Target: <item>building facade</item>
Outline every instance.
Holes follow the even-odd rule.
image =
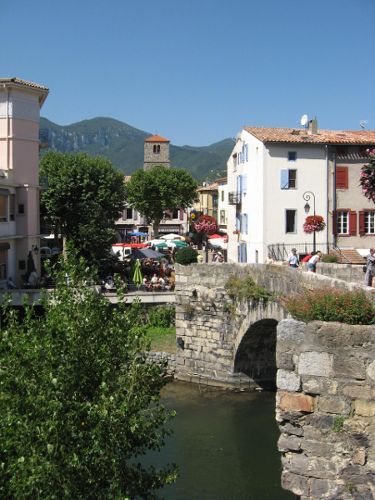
[[[228,259],[233,262],[265,262],[270,252],[272,257],[283,261],[293,246],[302,254],[313,250],[313,234],[305,234],[303,226],[307,215],[322,215],[326,224],[325,230],[315,233],[315,248],[326,252],[335,247],[363,249],[364,254],[368,248],[375,245],[372,210],[375,206],[364,197],[358,185],[360,168],[366,161],[366,149],[375,143],[375,131],[347,132],[318,130],[315,122],[309,129],[292,129],[247,127],[241,131],[227,164],[228,180]]]
[[[161,165],[166,167],[170,167],[170,155],[169,150],[170,142],[169,140],[158,135],[154,135],[145,139],[144,144],[144,170],[148,170],[154,167],[154,166]]]
[[[40,110],[48,94],[48,88],[37,84],[16,78],[0,78],[0,287],[4,288],[8,278],[12,278],[16,285],[22,286],[23,276],[27,271],[27,262],[32,258],[38,273],[40,273],[40,261],[39,257],[40,239],[39,194],[39,128]]]

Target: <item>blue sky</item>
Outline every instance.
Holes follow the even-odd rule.
[[[227,137],[234,137],[244,125],[297,127],[301,115],[317,116],[320,128],[358,130],[360,120],[368,120],[368,129],[375,129],[375,38],[374,34],[375,0],[193,0],[17,0],[0,0],[1,40],[1,77],[16,76],[43,84],[51,89],[41,114],[59,124],[64,125],[97,116],[113,117],[143,130],[168,137],[174,144],[207,145]]]

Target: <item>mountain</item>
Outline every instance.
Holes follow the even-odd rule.
[[[144,139],[152,134],[138,129],[120,121],[110,118],[99,117],[65,126],[58,125],[42,117],[40,121],[40,138],[45,147],[44,151],[51,149],[60,152],[85,152],[94,156],[99,155],[107,157],[115,166],[126,174],[130,174],[143,166],[143,149]],[[226,164],[234,144],[234,139],[225,139],[217,143],[203,147],[181,146],[170,145],[170,160],[173,167],[186,169],[198,180],[215,177],[217,173],[222,173],[226,168]]]

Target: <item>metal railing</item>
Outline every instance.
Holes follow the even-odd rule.
[[[307,255],[313,251],[313,243],[296,243],[290,244],[278,243],[273,244],[269,244],[267,248],[269,257],[276,261],[286,261],[291,252],[292,248],[295,248],[300,258],[302,258]],[[328,244],[324,243],[324,244],[317,244],[317,250],[319,250],[323,253],[329,253],[330,247]],[[336,252],[340,249],[335,248]]]

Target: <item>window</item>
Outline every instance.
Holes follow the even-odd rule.
[[[225,223],[226,225],[226,215],[225,210],[221,209],[223,210],[220,210],[220,224],[224,225]]]
[[[286,233],[295,233],[296,231],[296,210],[291,210],[287,209],[285,215],[286,213]]]
[[[365,217],[365,233],[368,234],[375,234],[375,223],[374,225],[375,219],[375,212],[373,211],[367,211],[364,213]]]
[[[375,210],[367,210],[365,211],[360,211],[359,214],[359,233],[361,236],[368,235],[374,235],[375,233]]]
[[[18,269],[21,270],[26,270],[26,261],[24,260],[19,260],[18,263]]]
[[[18,204],[18,214],[22,215],[25,214],[25,209],[24,204]]]
[[[337,214],[337,234],[349,234],[349,212],[347,211],[338,211]]]
[[[13,194],[11,194],[9,200],[9,219],[10,221],[14,221],[15,219],[15,195]]]
[[[224,202],[224,190],[222,190],[221,193],[221,201]]]
[[[0,247],[0,280],[8,279],[7,278],[7,263],[8,251],[5,249],[1,249]]]
[[[296,161],[297,159],[297,152],[291,151],[289,151],[288,154],[288,161]]]
[[[8,196],[2,195],[0,195],[0,222],[6,222],[7,220],[7,210]]]
[[[174,209],[172,213],[172,219],[178,219],[179,217],[179,211],[178,209]]]
[[[154,145],[153,148],[153,153],[155,154],[159,154],[160,152],[160,145]]]
[[[297,170],[295,169],[289,169],[287,170],[281,170],[280,184],[280,188],[283,189],[294,189],[296,188]]]
[[[237,166],[237,153],[236,153],[232,155],[233,166],[233,170],[235,171]]]
[[[240,229],[241,233],[246,234],[248,234],[248,214],[241,214],[240,225],[241,226]]]
[[[336,169],[336,189],[348,189],[348,167],[346,166],[337,166]]]
[[[131,208],[127,208],[125,212],[126,214],[126,219],[132,219],[133,217],[133,209]]]

